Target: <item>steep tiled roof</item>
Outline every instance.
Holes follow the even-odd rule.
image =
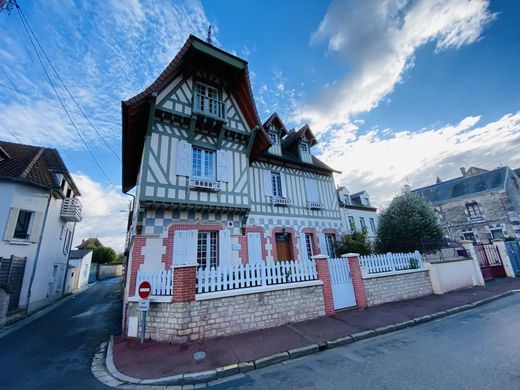
[[[86,255],[92,251],[91,249],[79,249],[77,250],[71,250],[69,256],[70,259],[81,259],[86,256]]]
[[[102,247],[103,245],[98,238],[93,238],[91,237],[87,239],[83,239],[80,245],[76,246],[77,249],[86,249],[94,247],[97,248]]]
[[[0,159],[0,179],[12,180],[27,183],[49,189],[60,190],[60,184],[56,180],[55,173],[66,174],[75,188],[75,186],[63,161],[57,150],[43,147],[0,141],[0,147],[3,152],[4,158]],[[77,188],[75,189],[79,195]]]
[[[504,188],[508,167],[504,167],[470,176],[461,177],[411,191],[422,196],[427,200],[433,203],[441,202],[450,199],[500,188]]]

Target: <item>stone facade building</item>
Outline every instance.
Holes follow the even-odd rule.
[[[438,215],[441,223],[449,237],[459,240],[471,240],[477,243],[486,243],[493,239],[511,237],[520,238],[520,183],[519,170],[514,170],[506,166],[489,171],[474,167],[467,169],[461,168],[462,176],[451,180],[445,181],[438,179],[436,184],[411,191],[420,195],[433,204]]]

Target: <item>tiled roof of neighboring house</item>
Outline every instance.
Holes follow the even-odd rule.
[[[77,250],[71,250],[69,256],[70,259],[81,259],[86,256],[86,255],[92,251],[91,249],[79,249]]]
[[[94,247],[97,248],[102,247],[103,245],[98,238],[93,238],[91,237],[87,239],[83,239],[80,245],[76,246],[77,249],[86,249]]]
[[[282,140],[282,146],[284,147],[288,147],[301,138],[305,134],[309,136],[309,140],[311,141],[311,145],[315,145],[317,142],[309,126],[307,124],[303,126],[297,131],[293,131],[289,133],[287,137]]]
[[[272,123],[273,124],[282,131],[282,136],[286,135],[288,133],[287,129],[277,113],[275,112],[264,122],[263,127],[267,132]]]
[[[0,179],[6,179],[25,183],[49,189],[60,190],[60,183],[57,182],[56,173],[66,175],[77,194],[79,193],[58,151],[54,149],[36,146],[0,141],[0,146],[3,157],[0,161]]]
[[[497,168],[497,169],[470,176],[461,177],[425,187],[414,190],[411,192],[421,195],[427,200],[433,203],[441,202],[450,199],[488,191],[500,188],[504,188],[508,167]]]

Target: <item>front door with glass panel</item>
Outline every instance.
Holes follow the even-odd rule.
[[[204,267],[209,267],[207,266],[215,267],[218,265],[217,258],[217,231],[198,231],[197,254],[197,261],[199,266]]]

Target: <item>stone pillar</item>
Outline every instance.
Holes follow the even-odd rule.
[[[328,256],[324,255],[316,255],[311,258],[316,262],[316,266],[319,280],[323,282],[322,288],[325,306],[325,311],[327,316],[334,316],[335,314],[333,297],[332,292],[332,288],[328,264]]]
[[[491,240],[493,244],[497,249],[500,255],[501,260],[507,277],[515,277],[515,275],[513,267],[510,259],[506,249],[504,240],[500,239],[495,239]]]
[[[481,271],[480,266],[474,246],[472,241],[470,240],[462,240],[461,243],[464,248],[472,259],[475,270],[476,280],[476,284],[481,286],[485,286],[485,282]]]
[[[5,325],[7,318],[7,313],[9,304],[9,300],[10,296],[4,288],[0,287],[0,329]]]
[[[189,264],[187,265],[178,265],[174,266],[173,273],[173,295],[172,302],[186,302],[195,300],[196,288],[196,264]]]
[[[365,287],[364,286],[361,268],[359,262],[359,253],[347,253],[340,256],[346,259],[349,265],[356,301],[358,307],[363,309],[368,307],[367,303]]]

